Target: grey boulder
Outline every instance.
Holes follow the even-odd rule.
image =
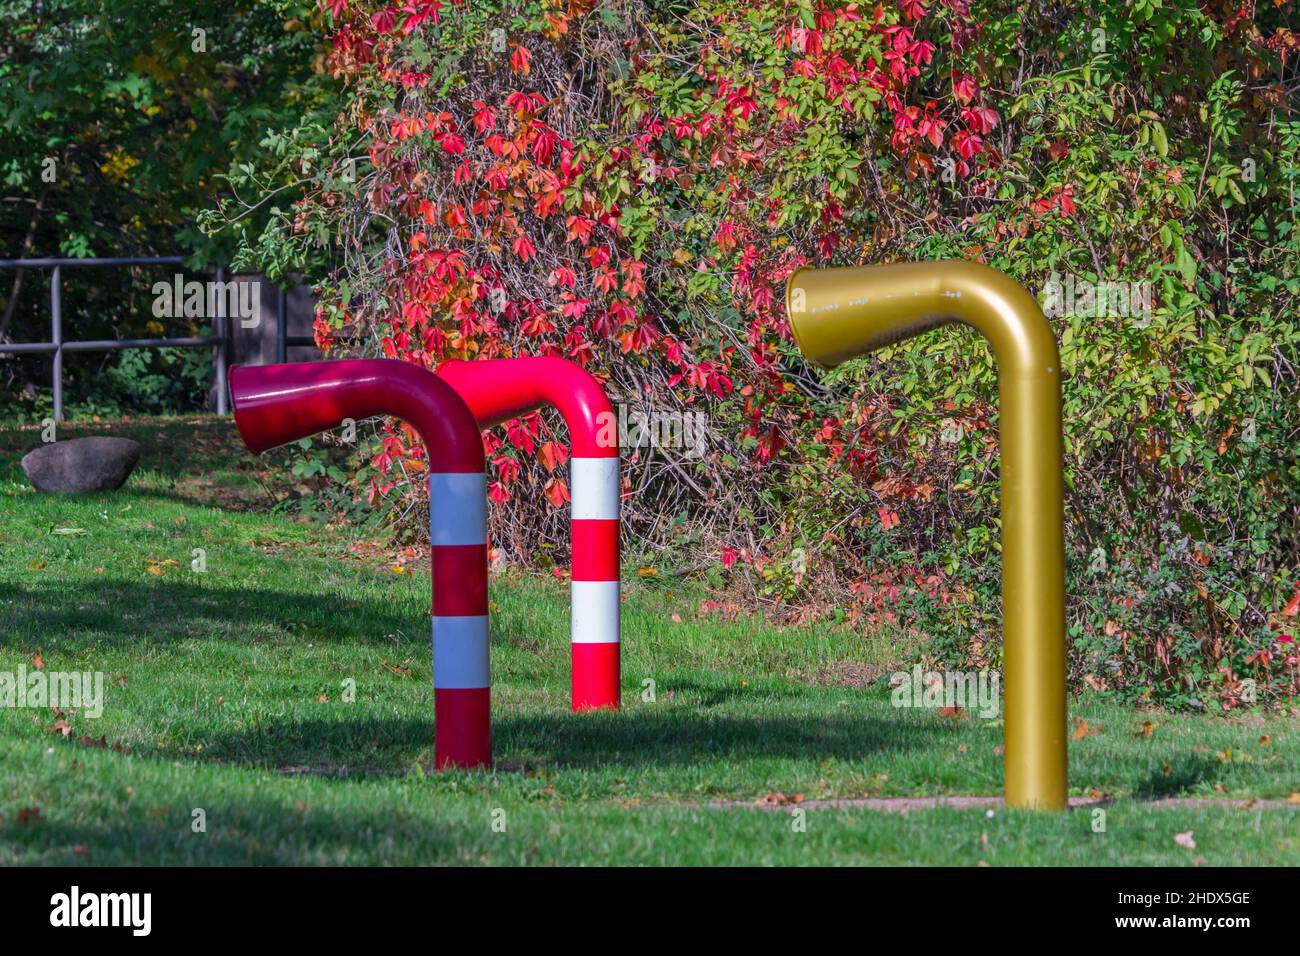
[[[36,490],[43,492],[83,493],[119,489],[127,479],[138,462],[141,447],[138,442],[125,438],[96,436],[47,443],[29,452],[21,461],[24,472]]]

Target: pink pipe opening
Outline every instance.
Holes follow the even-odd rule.
[[[477,361],[452,360],[442,364],[436,373],[459,393],[483,429],[531,412],[544,405],[554,406],[566,421],[571,443],[570,473],[572,570],[571,589],[571,704],[574,711],[620,706],[619,510],[619,450],[616,418],[603,386],[578,364],[558,357],[523,357]]]
[[[402,418],[417,430],[426,448],[430,497],[432,585],[432,636],[435,696],[435,764],[438,768],[490,766],[492,762],[489,676],[485,474],[481,433],[473,415],[452,387],[429,372],[405,362],[379,359],[319,362],[231,368],[230,387],[236,425],[247,447],[255,453],[337,427],[347,419],[358,420],[381,415]]]

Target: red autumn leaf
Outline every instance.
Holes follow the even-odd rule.
[[[534,246],[526,234],[520,234],[514,241],[512,248],[516,255],[525,263],[536,256],[536,251]]]
[[[557,467],[565,463],[568,458],[568,451],[565,447],[554,442],[549,441],[540,445],[537,450],[537,459],[550,474]]]
[[[385,33],[392,29],[397,19],[397,10],[390,7],[382,10],[372,15],[371,22],[377,33]]]
[[[1297,590],[1295,594],[1282,611],[1283,616],[1293,616],[1300,612],[1300,584],[1297,584]]]
[[[544,487],[543,493],[554,508],[562,508],[570,499],[570,493],[566,482],[559,478],[551,478]]]
[[[574,289],[576,285],[576,273],[571,267],[563,266],[559,266],[553,270],[548,280],[548,285],[561,288]]]
[[[524,46],[520,43],[515,49],[511,56],[511,66],[513,71],[527,77],[530,71],[531,52]]]
[[[969,103],[975,98],[978,92],[978,87],[973,77],[967,74],[953,72],[953,90],[955,98],[962,103]]]
[[[475,110],[473,121],[474,128],[480,135],[493,128],[496,121],[495,109],[482,101],[474,101]]]

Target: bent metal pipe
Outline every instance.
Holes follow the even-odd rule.
[[[231,369],[230,386],[236,424],[247,447],[255,453],[337,427],[346,419],[359,420],[384,414],[406,420],[419,434],[426,448],[430,498],[432,586],[432,649],[435,695],[435,764],[438,769],[488,767],[492,761],[490,701],[484,453],[480,432],[471,412],[450,385],[429,372],[403,361],[377,359],[301,363]]]
[[[559,357],[523,357],[474,361],[448,360],[436,372],[462,397],[483,429],[548,405],[558,409],[569,431],[572,452],[569,463],[571,502],[571,704],[573,711],[619,707],[620,683],[619,464],[619,447],[614,413],[601,384],[578,364]]]
[[[802,354],[826,367],[952,322],[968,324],[989,339],[998,363],[1000,413],[1005,697],[1005,799],[1010,806],[1065,809],[1067,788],[1066,665],[1064,610],[1063,452],[1059,357],[1053,333],[1038,304],[1022,287],[1000,272],[974,262],[946,261],[796,271],[788,279],[786,301],[789,323]]]

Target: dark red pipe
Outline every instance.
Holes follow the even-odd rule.
[[[235,420],[243,441],[255,453],[337,427],[346,419],[358,421],[384,414],[407,421],[420,434],[433,465],[434,458],[443,472],[483,473],[484,459],[480,429],[455,390],[424,369],[399,360],[365,359],[232,368],[230,377]]]
[[[400,361],[375,359],[232,368],[229,378],[236,424],[246,445],[257,453],[343,424],[381,415],[402,418],[417,430],[426,448],[430,494],[435,713],[435,763],[438,768],[488,766],[492,762],[488,657],[486,522],[483,445],[476,419],[451,385],[419,367]]]

